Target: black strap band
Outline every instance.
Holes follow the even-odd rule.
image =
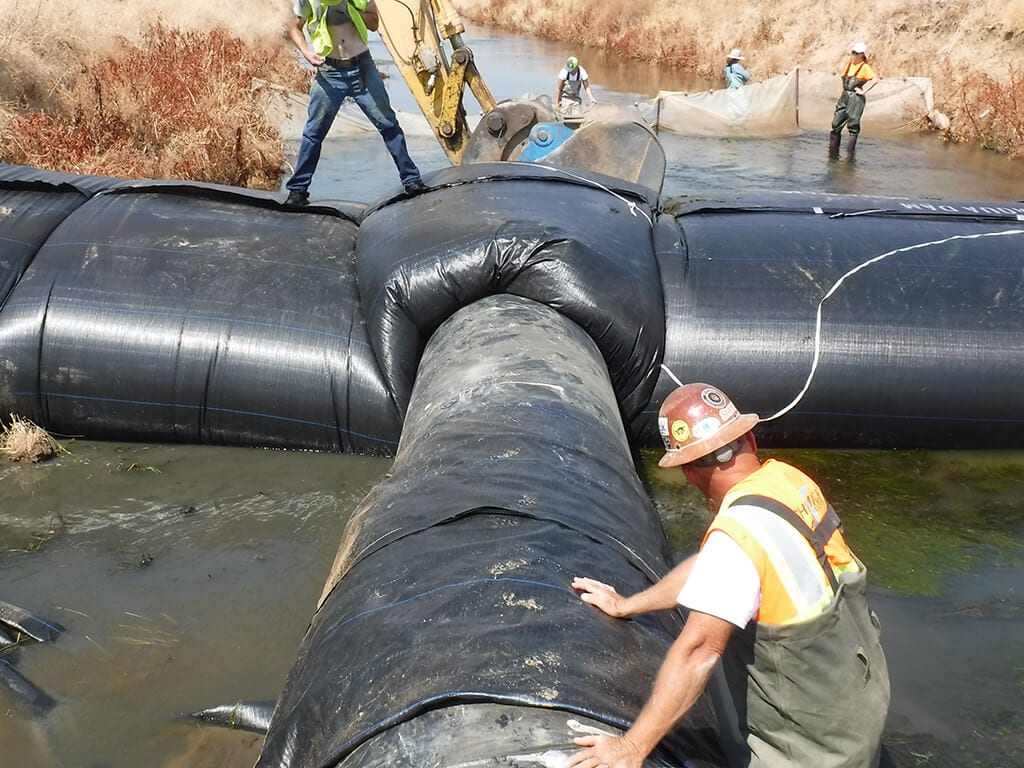
[[[837,514],[829,503],[825,516],[813,530],[799,514],[777,500],[764,496],[752,494],[742,497],[732,502],[729,507],[744,504],[760,507],[775,514],[791,524],[810,544],[834,592],[838,591],[838,581],[825,551],[825,546],[834,533],[841,528],[841,522]]]

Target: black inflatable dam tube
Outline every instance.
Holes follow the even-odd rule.
[[[757,428],[762,444],[769,446],[951,449],[1024,447],[1024,220],[1024,205],[926,201],[814,194],[780,193],[696,201],[659,221],[654,236],[666,306],[665,364],[683,381],[711,381],[728,391],[741,408],[768,417],[790,406],[788,413]],[[650,404],[634,428],[643,443],[655,444],[657,407],[676,384],[663,374]]]
[[[272,718],[259,766],[296,767],[461,764],[470,756],[496,760],[555,749],[567,753],[581,723],[607,730],[627,726],[643,706],[661,661],[682,624],[672,611],[626,621],[612,620],[581,601],[569,586],[574,575],[597,575],[629,594],[647,587],[672,566],[662,526],[636,474],[613,391],[599,350],[580,328],[549,308],[515,296],[489,297],[457,312],[440,327],[425,349],[392,474],[369,494],[349,521],[320,608],[311,622]],[[723,764],[708,695],[700,698],[659,755],[673,765]],[[526,730],[491,728],[482,742],[474,723],[499,721],[535,724]]]
[[[556,309],[586,331],[601,351],[625,419],[630,422],[648,403],[656,381],[665,332],[665,312],[651,232],[655,204],[647,188],[596,175],[576,176],[532,164],[490,163],[446,169],[430,177],[434,192],[372,209],[361,222],[357,256],[359,287],[370,337],[381,364],[382,373],[400,411],[404,415],[424,345],[436,329],[459,308],[492,294],[520,295]]]
[[[764,447],[1024,449],[1024,205],[792,193],[704,196],[665,212],[648,190],[616,180],[523,164],[480,164],[431,173],[429,193],[389,198],[371,207],[349,204],[289,209],[270,194],[201,184],[146,184],[0,165],[0,413],[25,415],[51,431],[97,438],[214,443],[394,454],[422,350],[433,332],[458,309],[488,295],[518,294],[553,308],[587,330],[604,357],[633,444],[657,447],[656,410],[675,382],[658,367],[663,362],[683,381],[707,380],[725,388],[744,409],[772,418],[758,429]]]
[[[108,185],[86,199],[58,177],[48,193],[19,181],[4,186],[5,204],[15,215],[0,221],[0,234],[18,231],[17,259],[0,265],[0,286],[15,282],[0,310],[0,401],[4,413],[18,413],[56,432],[96,438],[248,445],[392,454],[401,428],[368,339],[356,290],[354,253],[361,207],[322,208],[306,215],[286,211],[267,195],[205,185],[135,184]]]

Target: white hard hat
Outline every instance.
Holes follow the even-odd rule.
[[[739,49],[735,48],[730,51],[727,58],[735,60],[743,60],[744,58]]]
[[[852,53],[861,54],[865,54],[867,50],[867,47],[866,43],[857,41],[853,44],[851,50]]]

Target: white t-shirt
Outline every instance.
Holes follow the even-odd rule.
[[[588,80],[588,73],[582,65],[579,65],[577,69],[579,74],[579,80]],[[557,79],[562,80],[569,80],[569,71],[563,67],[560,71]],[[574,74],[573,80],[577,79]]]
[[[558,79],[563,82],[559,98],[577,101],[581,101],[581,87],[588,79],[588,74],[581,64],[574,72],[571,78],[567,69],[563,68],[559,71]],[[579,77],[575,77],[578,73]]]
[[[759,575],[753,563],[741,547],[727,533],[717,530],[711,532],[698,555],[690,573],[676,601],[683,607],[720,618],[740,628],[744,628],[758,613],[761,600],[761,588]]]

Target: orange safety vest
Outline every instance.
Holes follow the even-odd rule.
[[[732,488],[727,494],[705,537],[715,530],[723,531],[739,544],[758,570],[761,586],[761,601],[756,620],[762,623],[782,625],[804,621],[822,613],[834,599],[839,574],[860,571],[860,566],[843,537],[838,518],[814,481],[798,469],[776,460],[768,460],[756,471]]]

